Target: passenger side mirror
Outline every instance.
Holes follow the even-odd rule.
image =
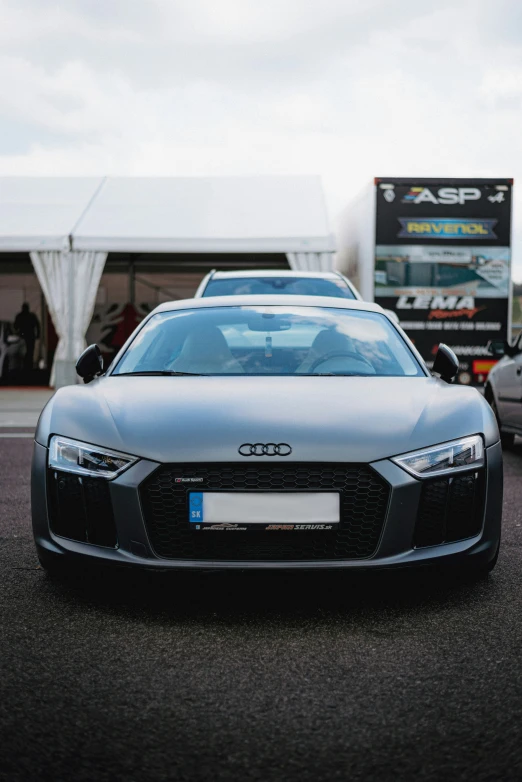
[[[103,372],[103,357],[100,348],[95,343],[86,348],[80,356],[76,364],[76,372],[83,379],[85,383],[88,383]]]
[[[487,346],[489,353],[495,357],[495,358],[500,359],[505,355],[512,356],[517,353],[517,348],[510,345],[508,341],[504,340],[490,340]]]
[[[434,362],[432,371],[440,375],[441,379],[449,383],[451,383],[456,376],[459,368],[459,362],[457,357],[453,351],[448,346],[443,343],[440,343]]]

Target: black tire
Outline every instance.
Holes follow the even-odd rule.
[[[500,541],[496,553],[492,559],[486,562],[481,561],[477,562],[471,561],[465,564],[464,568],[461,572],[465,580],[473,582],[480,581],[486,579],[496,566],[498,560],[500,548]]]
[[[71,578],[75,571],[68,559],[61,555],[52,554],[44,549],[38,547],[37,553],[40,566],[51,578],[64,579]]]
[[[497,551],[494,558],[485,564],[480,564],[468,565],[466,569],[466,575],[473,580],[481,580],[487,578],[497,564],[499,552]]]
[[[508,449],[513,448],[515,435],[511,433],[505,433],[501,432],[500,435],[501,443],[503,448]]]
[[[514,445],[514,441],[515,435],[511,433],[507,433],[502,431],[501,426],[501,422],[497,407],[495,401],[491,392],[486,394],[486,398],[490,405],[496,418],[500,434],[500,438],[501,442],[503,448],[508,449],[512,448]]]

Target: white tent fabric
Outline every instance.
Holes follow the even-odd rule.
[[[280,253],[323,253],[335,250],[335,242],[331,232],[320,178],[312,176],[239,176],[228,177],[0,177],[0,252],[23,252],[53,250],[91,250],[107,252],[152,253],[221,253],[225,252]]]
[[[330,228],[320,178],[311,176],[242,176],[236,177],[108,177],[72,232],[73,249],[125,252],[213,253],[242,252],[248,253],[325,252],[334,250],[335,244]]]
[[[77,358],[86,346],[85,334],[93,314],[96,295],[106,259],[108,253],[88,251],[32,251],[30,255],[32,263],[46,299],[59,340],[51,374],[50,385],[54,387],[76,382],[75,363]]]
[[[335,254],[332,252],[289,252],[287,258],[291,269],[295,271],[321,271],[326,272],[335,270]]]
[[[0,252],[30,253],[34,268],[44,293],[59,339],[50,383],[56,386],[77,382],[73,363],[84,346],[84,335],[92,314],[97,289],[108,253],[179,253],[218,254],[223,253],[286,254],[292,268],[307,270],[330,270],[334,268],[335,241],[330,230],[320,178],[311,176],[259,176],[247,177],[0,177]]]
[[[92,200],[103,183],[102,177],[16,177],[0,177],[0,252],[28,252],[34,250],[55,250],[70,249],[69,238],[74,231],[74,227]]]

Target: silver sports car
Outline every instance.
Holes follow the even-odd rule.
[[[334,298],[260,295],[186,300],[161,305],[144,320],[105,372],[95,344],[82,353],[76,368],[86,384],[59,389],[42,412],[35,437],[32,483],[32,507],[35,542],[42,566],[54,571],[82,562],[163,569],[200,568],[387,568],[443,563],[479,575],[491,570],[498,556],[502,500],[502,456],[497,423],[489,405],[476,389],[452,384],[458,365],[454,354],[442,344],[435,359],[433,377],[403,331],[376,305]]]

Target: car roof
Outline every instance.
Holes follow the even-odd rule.
[[[326,272],[318,271],[280,270],[269,269],[265,270],[249,270],[227,271],[218,271],[212,272],[211,280],[222,279],[247,278],[274,278],[278,277],[291,278],[300,278],[325,279],[336,280],[343,279],[339,272],[331,271]]]
[[[266,306],[271,305],[276,306],[330,308],[373,312],[384,314],[384,310],[380,305],[353,299],[347,299],[327,296],[254,294],[252,295],[243,295],[206,297],[173,301],[160,304],[151,314],[188,309],[226,307],[255,306]]]

